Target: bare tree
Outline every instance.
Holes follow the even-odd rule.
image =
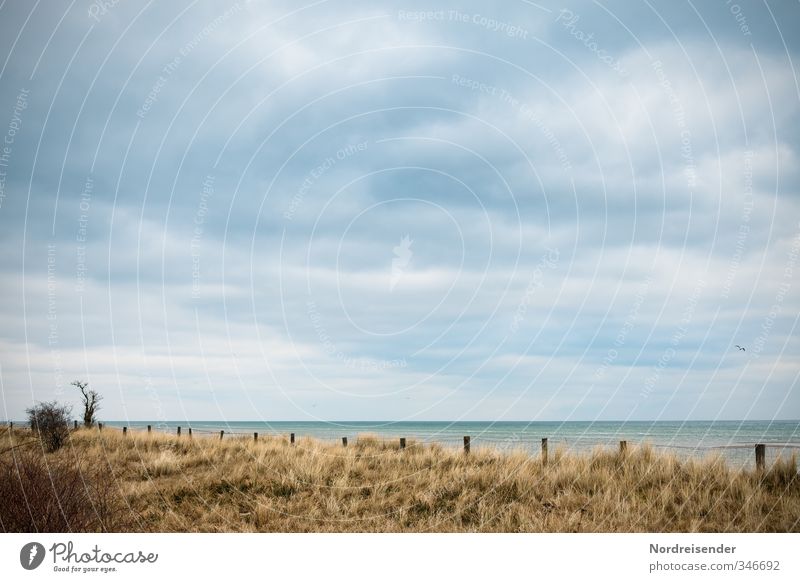
[[[94,390],[88,388],[88,382],[76,381],[70,383],[79,389],[82,395],[83,405],[84,411],[83,415],[84,425],[87,428],[91,428],[94,424],[96,420],[96,413],[100,408],[99,403],[102,399],[102,396]]]

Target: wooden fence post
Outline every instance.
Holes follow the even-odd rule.
[[[177,428],[177,436],[180,437],[181,435],[181,428],[179,425]]]
[[[13,430],[13,421],[10,421],[9,424],[9,429],[12,430]]]
[[[548,438],[541,438],[541,448],[542,462],[543,466],[548,464]]]
[[[189,438],[192,438],[192,428],[190,427],[189,426],[188,433]]]
[[[290,433],[290,444],[295,444],[295,433]]]
[[[99,431],[102,431],[103,425],[102,423],[98,423],[98,427]]]
[[[258,440],[258,433],[256,432],[254,432],[254,442]]]
[[[765,470],[765,464],[766,448],[765,444],[756,444],[755,446],[756,468],[759,472]]]
[[[77,430],[78,426],[78,421],[76,420],[74,420],[74,430]]]
[[[222,440],[224,435],[224,430],[220,430],[220,440]]]
[[[626,453],[627,449],[627,441],[623,440],[619,442],[619,450],[621,454],[622,454]]]
[[[400,437],[400,449],[405,449],[406,445],[406,440],[404,437]]]
[[[465,454],[470,452],[470,436],[464,436],[463,439],[463,446]]]
[[[347,437],[342,437],[342,441],[343,447],[347,447],[348,442],[347,441]]]
[[[127,426],[123,427],[123,436],[127,436],[127,427],[125,427]]]

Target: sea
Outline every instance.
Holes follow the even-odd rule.
[[[180,425],[183,436],[188,434],[189,427],[196,436],[217,436],[224,430],[224,438],[251,437],[255,434],[287,437],[294,432],[297,439],[309,437],[339,443],[344,436],[353,444],[361,436],[370,435],[392,440],[402,437],[422,443],[435,443],[450,447],[461,447],[465,436],[470,436],[470,448],[520,449],[536,455],[541,449],[542,438],[547,438],[549,454],[560,449],[570,453],[586,454],[597,448],[619,448],[619,441],[626,441],[629,448],[646,443],[656,450],[672,452],[681,457],[701,458],[721,454],[732,466],[751,467],[754,463],[756,444],[765,444],[768,464],[780,456],[787,458],[794,454],[800,454],[800,420],[762,421],[550,421],[431,421],[425,422],[403,421],[394,422],[388,421],[280,421],[274,422],[252,421],[194,421],[110,421],[103,424],[109,428],[120,429],[126,425],[130,431],[146,431],[149,424],[156,431],[175,434]]]

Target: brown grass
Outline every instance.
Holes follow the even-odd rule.
[[[520,451],[504,452],[474,447],[472,453],[409,441],[406,450],[372,436],[353,439],[348,447],[301,437],[293,448],[286,439],[260,437],[256,444],[250,439],[187,438],[162,435],[130,434],[125,438],[117,431],[78,430],[63,449],[47,458],[99,469],[115,489],[126,515],[123,531],[190,532],[270,531],[283,532],[523,532],[800,532],[800,479],[794,458],[775,463],[766,473],[730,469],[721,459],[683,460],[642,447],[624,453],[598,450],[589,455],[569,455],[557,449],[544,468],[539,458]]]
[[[80,461],[76,462],[64,455],[46,454],[48,435],[41,441],[24,434],[13,440],[8,438],[7,431],[0,431],[0,448],[3,452],[0,456],[0,528],[6,532],[86,532],[119,531],[126,529],[127,525],[118,489],[99,468]]]

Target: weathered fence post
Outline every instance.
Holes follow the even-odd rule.
[[[254,441],[257,441],[258,439],[258,433],[256,432],[254,432]]]
[[[224,435],[224,430],[220,430],[220,440],[222,440]]]
[[[78,421],[76,420],[74,420],[74,430],[77,430],[78,426]]]
[[[348,442],[347,441],[347,437],[342,437],[342,441],[343,447],[347,447]]]
[[[399,442],[400,440],[400,449],[405,449],[406,445],[406,440],[404,437],[400,437]]]
[[[766,448],[765,444],[756,444],[755,447],[756,469],[759,471],[763,471],[765,468],[765,464]]]
[[[622,454],[626,453],[627,449],[627,441],[623,440],[619,442],[619,450],[621,454]]]
[[[464,436],[463,439],[463,446],[465,454],[470,452],[470,436]]]
[[[103,425],[103,423],[98,423],[98,430],[101,431],[102,431]]]
[[[548,464],[548,438],[541,438],[541,448],[542,462],[543,466]]]
[[[191,438],[193,433],[192,432],[192,428],[190,427],[189,426],[188,433],[189,438]]]
[[[125,427],[127,426],[123,427],[123,436],[127,436],[127,427]]]
[[[152,429],[151,425],[147,425],[147,431],[149,435],[151,433],[151,429]]]
[[[295,433],[290,433],[290,444],[295,444]]]
[[[181,435],[181,428],[179,425],[177,428],[177,436],[180,437]]]
[[[10,421],[9,424],[9,429],[12,430],[13,430],[13,421]]]

